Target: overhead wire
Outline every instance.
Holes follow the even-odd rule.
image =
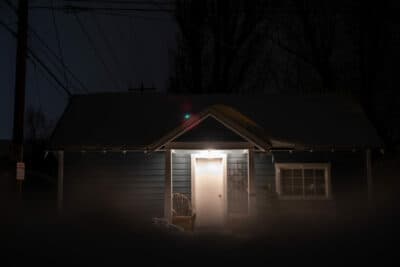
[[[54,4],[54,0],[52,0],[51,3],[53,8],[51,9],[53,25],[55,30],[55,34],[57,42],[59,52],[59,56],[61,61],[61,63],[64,67],[65,64],[65,63],[61,46],[61,43],[58,29],[55,15]],[[65,83],[67,88],[69,87],[69,83],[66,72],[65,67],[63,70],[63,72]]]
[[[89,11],[124,11],[143,12],[147,12],[152,13],[150,12],[161,13],[170,13],[174,12],[174,9],[160,8],[146,8],[122,7],[94,7],[90,6],[74,5],[64,5],[66,6],[54,7],[55,10],[60,11],[67,11],[74,12],[78,11],[82,12]],[[35,6],[31,6],[30,9],[50,9],[53,8],[49,6],[37,5]]]
[[[135,5],[153,5],[155,1],[149,2],[150,1],[125,0],[127,1],[109,0],[64,0],[64,2],[71,2],[82,3],[82,2],[99,4],[116,4]],[[175,3],[175,1],[166,1],[162,2],[157,2],[157,5],[174,5]]]
[[[142,15],[132,14],[117,12],[113,11],[109,12],[99,11],[93,11],[97,14],[111,16],[119,17],[136,18],[146,20],[159,21],[164,23],[166,21],[171,21],[172,19],[173,18],[163,17],[144,16]]]
[[[52,87],[56,89],[57,92],[61,95],[63,95],[63,92],[60,91],[59,87],[54,84],[54,81],[51,80],[42,69],[38,68],[39,72],[41,72],[41,73],[43,77]],[[36,62],[32,61],[33,64],[36,64],[34,63]],[[57,81],[56,83],[58,84]]]
[[[91,13],[91,17],[92,17],[98,32],[99,32],[111,56],[115,64],[118,68],[122,67],[113,47],[110,42],[105,33],[104,30],[101,25],[96,16],[96,14]],[[118,73],[122,74],[123,72],[119,69],[120,72]]]
[[[32,69],[34,70],[33,75],[33,81],[34,87],[37,92],[36,95],[38,103],[37,103],[40,109],[42,110],[43,108],[42,101],[42,97],[41,88],[39,84],[38,73],[37,69],[37,65],[33,62],[32,63],[34,68]]]
[[[27,49],[28,51],[28,59],[34,60],[47,72],[52,78],[63,90],[68,96],[71,96],[72,94],[58,78],[50,69],[36,54],[32,49],[28,47]],[[17,33],[12,30],[7,24],[2,21],[0,21],[0,25],[2,25],[13,37],[17,38]]]
[[[61,59],[52,48],[50,48],[46,42],[39,34],[36,30],[31,27],[29,27],[29,30],[36,38],[47,50],[53,58],[57,60],[61,65],[78,84],[79,82],[80,88],[80,89],[86,92],[87,93],[89,93],[89,91],[82,81],[69,69],[67,65],[65,65],[63,61]]]
[[[30,7],[30,9],[47,9],[51,10],[53,18],[53,22],[56,34],[59,53],[59,56],[51,49],[35,30],[30,27],[30,31],[33,32],[36,37],[45,47],[56,60],[61,64],[66,85],[64,85],[58,80],[56,75],[43,63],[35,53],[31,53],[33,58],[38,60],[38,62],[54,80],[61,87],[70,95],[70,81],[68,80],[67,71],[71,76],[72,78],[78,82],[82,90],[88,93],[88,89],[84,85],[65,64],[61,46],[61,42],[55,16],[55,11],[72,12],[80,27],[87,39],[94,52],[103,66],[115,86],[119,89],[119,83],[104,60],[84,24],[79,17],[77,13],[79,11],[86,11],[105,15],[122,16],[132,16],[128,14],[114,13],[118,11],[158,12],[166,12],[171,13],[173,9],[164,8],[164,6],[174,5],[174,2],[160,2],[154,1],[150,2],[146,1],[113,1],[99,0],[87,1],[83,0],[79,1],[69,0],[64,0],[64,2],[68,2],[92,4],[109,4],[113,5],[118,4],[124,4],[126,7],[98,7],[79,5],[75,5],[55,6],[54,0],[51,1],[51,6],[39,5]],[[107,47],[111,54],[116,65],[119,65],[119,61],[101,26],[94,15],[93,16],[97,27],[104,40]],[[164,18],[146,17],[140,17],[136,14],[135,17],[153,20],[161,20]],[[4,0],[15,12],[17,11],[16,7],[8,0]],[[129,5],[139,5],[143,6],[139,8],[133,7],[129,7]],[[151,5],[160,7],[158,8],[149,8],[145,6],[151,6]],[[110,11],[108,13],[103,11]]]
[[[51,76],[53,80],[57,83],[58,86],[62,88],[65,93],[69,96],[73,95],[72,94],[70,90],[64,85],[62,83],[58,78],[42,60],[37,55],[28,45],[27,50],[28,50],[28,54],[27,58],[31,60],[35,67],[36,69],[36,65],[35,61],[42,67],[47,74]],[[0,25],[1,25],[15,38],[17,38],[17,35],[12,28],[10,28],[8,24],[7,24],[2,21],[0,21]],[[14,6],[12,2],[8,0],[3,0],[13,11],[17,16],[18,14],[18,9]],[[31,28],[33,27],[29,27],[30,32],[34,32],[37,38],[40,36]],[[51,49],[46,44],[43,40],[41,40],[50,51]],[[65,64],[64,64],[63,68],[66,68]],[[53,51],[54,55],[56,54]]]
[[[80,19],[78,14],[75,12],[73,12],[73,14],[76,20],[82,31],[86,37],[90,46],[92,47],[92,49],[103,66],[109,76],[110,80],[114,83],[115,88],[120,89],[118,82],[113,75],[113,74],[105,62],[103,58],[97,48],[93,39],[83,23]]]
[[[131,45],[133,45],[134,41],[134,25],[133,18],[131,17],[128,18],[129,22],[129,34],[128,38],[130,46]],[[130,49],[129,52],[130,61],[132,62],[132,72],[135,73],[134,69],[134,65],[133,63],[135,59],[133,51],[133,49]],[[133,75],[129,75],[130,78],[129,83],[129,87],[132,87],[133,85],[133,80],[136,78],[131,76]],[[131,65],[130,63],[129,65]]]

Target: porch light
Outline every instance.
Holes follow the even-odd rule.
[[[191,114],[189,113],[185,113],[184,115],[184,119],[187,120],[189,120],[191,118]]]
[[[203,150],[198,154],[202,154],[200,155],[207,157],[212,157],[219,156],[222,154],[216,150],[208,149],[207,150]]]

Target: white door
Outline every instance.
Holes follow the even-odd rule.
[[[194,205],[196,214],[195,227],[220,227],[224,225],[225,209],[225,199],[226,199],[224,187],[224,158],[203,158],[199,157],[194,159],[194,188]]]

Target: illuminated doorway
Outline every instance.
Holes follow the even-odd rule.
[[[213,228],[224,227],[226,220],[227,211],[226,168],[226,154],[218,154],[218,152],[212,152],[206,151],[208,153],[192,154],[192,202],[196,217],[195,226],[197,229],[202,228]]]

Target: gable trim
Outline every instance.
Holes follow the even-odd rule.
[[[247,130],[243,129],[240,130],[240,131],[229,125],[212,114],[208,115],[212,117],[214,117],[213,118],[232,131],[237,134],[244,139],[251,143],[261,151],[265,152],[265,148],[261,145],[257,144],[260,143],[262,142],[251,140],[254,138],[255,140],[255,137],[250,137],[251,135]]]
[[[171,142],[166,145],[165,144],[165,149],[217,149],[250,149],[254,147],[248,142]]]
[[[209,117],[213,118],[224,126],[238,135],[250,143],[259,150],[264,152],[269,149],[271,145],[261,140],[252,134],[244,128],[237,125],[227,120],[224,116],[220,114],[216,114],[212,109],[209,108],[204,111],[200,113],[198,118],[193,117],[193,120],[188,121],[165,135],[149,147],[149,151],[159,151],[163,147],[167,145],[180,136],[187,132],[191,130],[202,122]]]

